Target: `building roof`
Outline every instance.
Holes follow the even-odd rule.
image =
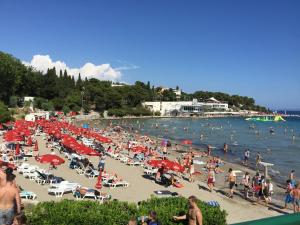
[[[221,101],[219,101],[213,97],[212,97],[207,100],[218,103]]]

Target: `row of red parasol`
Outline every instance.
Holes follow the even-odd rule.
[[[148,164],[153,167],[160,168],[162,167],[167,170],[171,170],[177,172],[184,172],[184,167],[178,163],[170,160],[165,159],[167,160],[151,160],[147,161],[147,165]]]
[[[94,139],[102,143],[111,143],[112,141],[111,139],[101,135],[98,133],[94,132],[90,129],[89,128],[85,128],[77,127],[67,122],[53,121],[40,120],[36,122],[43,127],[45,132],[58,138],[61,138],[62,134],[61,131],[62,129],[66,130],[70,133],[74,134],[75,135],[79,135],[83,136],[87,138]]]

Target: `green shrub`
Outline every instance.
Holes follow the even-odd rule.
[[[102,204],[92,201],[78,201],[64,200],[59,202],[44,202],[38,204],[30,210],[26,212],[27,222],[28,225],[97,225],[101,224],[106,225],[126,225],[131,217],[132,216],[136,216],[137,209],[136,205],[123,202],[113,201]]]
[[[149,211],[153,210],[156,211],[159,221],[164,225],[172,225],[176,224],[179,225],[186,224],[186,221],[179,221],[175,222],[173,219],[173,215],[183,215],[187,213],[188,207],[188,200],[182,197],[166,198],[154,198],[149,199],[140,203],[138,213],[140,215],[148,215]],[[223,210],[218,207],[214,207],[210,206],[203,202],[199,201],[197,204],[201,210],[203,217],[203,225],[226,225],[226,217],[227,213]]]
[[[148,215],[149,211],[153,210],[157,212],[159,221],[164,225],[180,225],[185,224],[185,221],[179,222],[174,222],[172,218],[174,215],[185,214],[188,208],[187,199],[180,197],[170,198],[152,198],[146,201],[142,201],[138,207],[136,204],[116,201],[107,202],[103,204],[92,201],[77,201],[65,200],[58,202],[43,202],[26,209],[27,225],[79,225],[83,224],[90,225],[127,225],[130,218],[139,216]],[[203,216],[203,225],[226,225],[226,212],[217,207],[211,207],[204,203],[199,201],[198,205],[201,209]]]

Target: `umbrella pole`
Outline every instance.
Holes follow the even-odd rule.
[[[50,169],[51,163],[49,165],[47,176],[47,182],[49,179]]]

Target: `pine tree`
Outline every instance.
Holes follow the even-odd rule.
[[[76,88],[79,90],[81,90],[83,85],[82,78],[81,80],[81,75],[79,72],[78,78],[76,84]]]

